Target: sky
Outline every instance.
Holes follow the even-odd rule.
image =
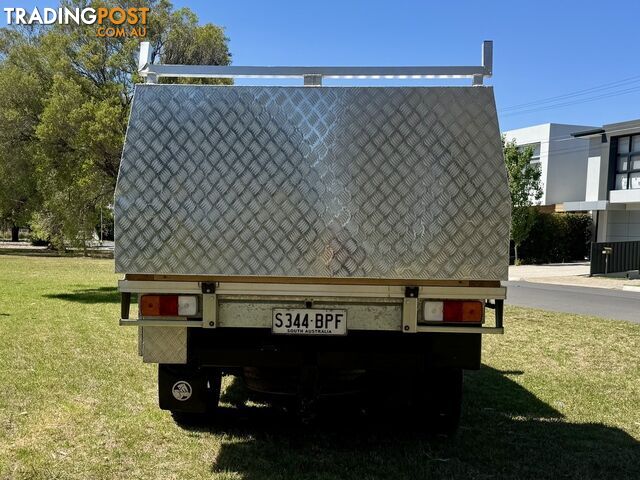
[[[173,0],[176,7],[187,6],[197,13],[202,23],[210,22],[225,27],[235,65],[479,65],[482,40],[494,40],[494,76],[485,83],[494,86],[501,129],[506,130],[549,122],[593,126],[640,118],[640,0],[598,2],[554,0],[507,1],[401,0],[374,1],[350,0],[295,1],[289,0]],[[470,81],[404,80],[411,85],[467,85]],[[373,80],[356,82],[341,80],[324,84],[384,84]],[[1,0],[3,5],[30,7],[35,3]],[[34,2],[39,6],[55,6],[58,2],[52,0]]]

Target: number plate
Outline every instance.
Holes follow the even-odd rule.
[[[300,309],[274,309],[272,317],[272,333],[277,334],[304,335],[346,335],[347,331],[347,327],[346,310]]]

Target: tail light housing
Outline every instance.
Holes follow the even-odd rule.
[[[423,305],[423,322],[430,322],[457,323],[482,323],[483,320],[484,306],[483,302],[478,300],[426,300]]]
[[[140,300],[140,311],[142,316],[193,316],[197,314],[198,310],[198,305],[197,296],[189,295],[143,295]]]

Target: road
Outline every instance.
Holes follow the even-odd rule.
[[[640,293],[609,289],[545,284],[522,281],[511,281],[502,283],[508,287],[506,304],[511,305],[538,308],[546,310],[597,316],[640,323]]]

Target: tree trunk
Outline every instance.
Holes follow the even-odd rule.
[[[86,257],[88,256],[87,247],[87,237],[84,228],[82,230],[82,238],[83,252],[83,256]]]
[[[11,241],[14,242],[18,242],[19,240],[19,228],[21,227],[13,225],[11,228]]]
[[[519,261],[518,254],[518,245],[516,244],[514,244],[514,265],[518,265],[518,259]]]

